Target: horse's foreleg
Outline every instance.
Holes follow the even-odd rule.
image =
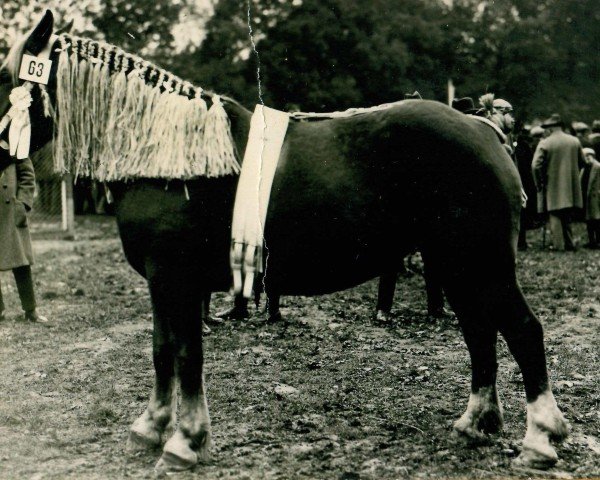
[[[497,361],[496,354],[497,331],[495,327],[480,309],[473,306],[470,292],[460,291],[453,287],[448,290],[449,299],[456,312],[471,359],[472,368],[471,391],[466,411],[454,424],[454,431],[470,440],[481,441],[487,439],[485,434],[496,433],[501,429],[503,424],[501,407],[496,388]]]
[[[557,453],[550,443],[551,439],[562,440],[568,435],[568,425],[557,405],[549,385],[543,341],[543,328],[527,304],[518,286],[516,284],[506,290],[504,315],[500,325],[500,330],[521,370],[523,377],[527,401],[527,430],[523,442],[523,450],[516,463],[530,467],[546,468],[555,464],[558,459]]]
[[[163,293],[158,285],[152,279],[148,282],[152,299],[154,324],[153,333],[153,360],[155,372],[155,384],[147,407],[143,414],[131,426],[128,445],[130,449],[153,448],[161,445],[161,437],[169,424],[175,423],[176,413],[176,385],[174,361],[174,348],[169,329],[169,310],[165,308],[167,304],[162,297]]]
[[[191,468],[199,462],[207,459],[211,434],[210,421],[204,383],[203,370],[202,324],[208,314],[208,306],[205,295],[201,295],[188,285],[183,286],[180,280],[178,294],[174,296],[172,306],[178,315],[172,318],[171,329],[175,343],[175,367],[180,386],[180,399],[179,424],[173,435],[166,443],[163,449],[163,454],[156,467],[157,471],[177,471]]]

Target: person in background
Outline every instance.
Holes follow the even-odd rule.
[[[581,180],[583,196],[584,212],[584,219],[586,223],[588,236],[588,242],[585,246],[592,249],[600,248],[600,162],[598,162],[594,149],[588,147],[583,149],[586,164],[581,172]]]
[[[592,126],[592,132],[588,138],[590,144],[590,148],[594,149],[596,155],[596,159],[600,159],[600,120],[594,120]]]
[[[515,128],[515,144],[514,159],[520,176],[523,189],[528,199],[524,207],[521,211],[520,220],[520,228],[518,240],[518,249],[522,251],[527,250],[528,247],[526,235],[528,229],[536,228],[537,216],[537,211],[536,204],[534,200],[536,196],[536,189],[531,170],[534,148],[532,146],[531,131],[528,132],[521,124],[521,128]]]
[[[555,250],[575,251],[572,234],[571,225],[574,213],[583,207],[583,202],[579,177],[579,166],[583,167],[585,160],[580,142],[576,137],[566,134],[563,130],[563,123],[559,114],[554,114],[541,125],[550,132],[548,136],[540,141],[535,151],[532,166],[532,171],[537,190],[543,194],[544,205],[537,205],[541,212],[548,211],[553,244]]]
[[[591,145],[588,137],[591,133],[591,129],[586,123],[577,121],[572,123],[572,129],[576,136],[579,140],[583,148],[587,148],[592,146]]]
[[[475,115],[479,110],[475,107],[473,99],[470,97],[465,97],[452,100],[452,108],[461,112],[468,115]]]
[[[33,260],[33,256],[28,224],[28,214],[32,206],[35,187],[35,178],[33,166],[30,159],[18,160],[11,158],[8,152],[8,145],[3,139],[0,143],[0,163],[3,167],[0,174],[0,271],[7,271],[12,270],[16,283],[25,319],[31,322],[46,323],[47,319],[37,313],[31,267]],[[0,321],[5,318],[5,307],[0,286]]]
[[[529,133],[530,141],[530,146],[534,152],[537,147],[537,146],[541,140],[541,139],[545,137],[546,130],[540,126],[535,126],[530,129]]]

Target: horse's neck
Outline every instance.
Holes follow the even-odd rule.
[[[240,164],[242,161],[248,138],[252,113],[237,103],[225,101],[224,106],[230,120],[232,136],[240,158],[239,157]]]

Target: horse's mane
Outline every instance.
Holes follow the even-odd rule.
[[[4,70],[8,72],[11,78],[13,86],[18,86],[18,77],[22,58],[24,53],[26,41],[29,35],[26,35],[19,40],[12,46],[0,68],[0,70]]]
[[[110,44],[63,34],[59,36],[56,44],[60,51],[57,70],[56,100],[58,113],[55,143],[55,165],[60,170],[67,170],[105,180],[119,180],[140,177],[152,178],[183,179],[201,176],[213,177],[238,173],[239,167],[231,135],[229,120],[218,95],[212,94],[141,58]],[[210,98],[211,104],[209,109],[203,97]]]

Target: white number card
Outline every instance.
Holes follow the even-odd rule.
[[[49,77],[52,64],[51,60],[40,58],[26,54],[24,54],[22,59],[21,68],[19,74],[20,79],[46,85],[48,84]]]

